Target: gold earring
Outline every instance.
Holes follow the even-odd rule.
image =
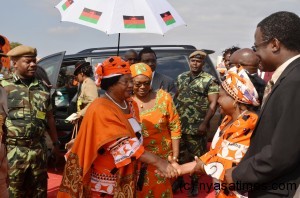
[[[234,101],[233,103],[233,107],[235,107],[236,109],[237,105],[237,101]]]

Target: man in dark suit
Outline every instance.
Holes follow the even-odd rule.
[[[267,17],[258,24],[255,34],[255,42],[253,49],[260,60],[263,71],[274,72],[270,83],[268,83],[264,96],[264,100],[257,125],[251,139],[251,143],[247,153],[237,167],[230,169],[226,172],[226,177],[227,183],[233,183],[240,182],[237,190],[241,191],[245,189],[246,184],[251,184],[251,189],[247,188],[249,197],[261,197],[265,198],[286,197],[300,197],[295,194],[300,182],[300,126],[299,122],[300,96],[299,85],[300,87],[300,18],[296,14],[288,12],[277,12]]]
[[[159,73],[155,71],[157,66],[157,58],[155,52],[149,47],[144,47],[139,53],[138,57],[139,61],[144,63],[150,66],[152,70],[153,74],[153,76],[151,84],[152,90],[164,89],[164,90],[168,92],[172,95],[174,96],[176,92],[176,90],[175,83],[173,79],[163,74]]]

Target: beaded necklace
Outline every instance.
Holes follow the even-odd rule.
[[[127,105],[126,101],[124,100],[123,100],[125,107],[123,107],[116,102],[106,91],[105,94],[114,104],[116,104],[120,109],[125,110],[126,110],[128,106]]]

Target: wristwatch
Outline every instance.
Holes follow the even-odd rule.
[[[54,142],[53,141],[53,146],[60,146],[61,144],[62,143],[58,140]]]

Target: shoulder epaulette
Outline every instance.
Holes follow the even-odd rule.
[[[4,80],[8,80],[13,78],[13,76],[8,74],[0,74],[0,81]]]
[[[51,89],[52,87],[52,85],[47,83],[46,82],[46,81],[42,79],[38,79],[36,80],[40,83],[39,84],[44,86],[48,89]]]

